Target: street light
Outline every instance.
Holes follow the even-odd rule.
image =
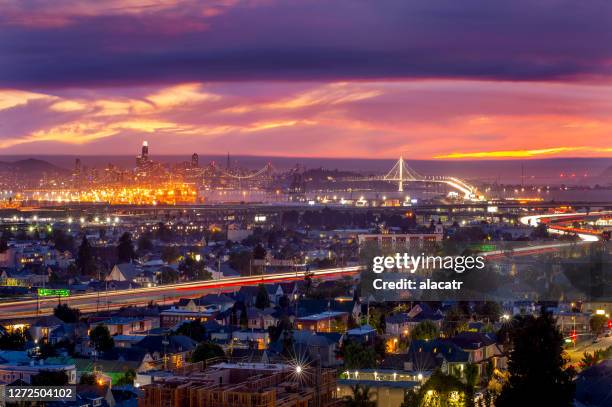
[[[298,365],[297,365],[295,369],[295,370],[298,375],[302,373],[303,369],[302,366]]]

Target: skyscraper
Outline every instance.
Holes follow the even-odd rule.
[[[76,158],[75,163],[74,173],[78,175],[80,175],[82,167],[81,161],[80,158]]]
[[[191,167],[195,168],[199,167],[199,157],[197,153],[193,153],[192,157],[191,158]]]
[[[147,161],[149,152],[148,149],[148,143],[147,141],[143,141],[141,154],[141,158],[145,161]]]
[[[143,142],[140,155],[136,157],[136,166],[139,168],[145,166],[149,161],[149,152],[148,143],[147,141],[143,141]]]

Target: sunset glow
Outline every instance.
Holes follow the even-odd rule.
[[[529,17],[520,12],[522,1],[486,10],[475,0],[460,8],[447,0],[446,14],[456,19],[440,19],[430,6],[388,0],[373,13],[370,5],[349,2],[297,2],[291,6],[279,1],[172,1],[154,2],[115,0],[104,5],[94,1],[60,0],[51,6],[8,0],[0,17],[0,124],[0,154],[115,154],[136,149],[146,137],[166,154],[211,153],[281,156],[392,158],[401,155],[409,159],[518,159],[564,157],[610,157],[612,145],[612,87],[607,24],[612,16],[612,6],[583,7],[592,31],[561,24],[569,10],[541,5]],[[471,21],[468,26],[453,25],[454,21]],[[550,44],[565,44],[562,50],[551,49]],[[342,18],[349,7],[351,19]],[[403,24],[392,23],[399,16]],[[581,44],[593,44],[587,51]]]

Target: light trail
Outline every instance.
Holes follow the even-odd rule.
[[[355,274],[362,270],[363,266],[351,266],[318,270],[289,272],[251,276],[238,277],[182,283],[151,287],[145,287],[127,290],[104,291],[76,295],[59,299],[55,297],[19,300],[0,303],[0,319],[4,319],[33,317],[52,313],[52,309],[60,301],[71,306],[76,306],[83,312],[93,312],[97,310],[116,309],[128,305],[145,305],[151,301],[167,300],[173,298],[201,296],[205,290],[213,290],[234,289],[241,286],[268,283],[286,282],[302,279],[308,274],[315,278],[325,279]]]
[[[611,215],[612,211],[603,211],[599,212],[582,213],[578,212],[570,213],[551,214],[531,215],[522,217],[518,220],[524,225],[535,227],[546,220],[554,220],[560,218],[583,217],[588,216]],[[601,240],[595,230],[593,233],[575,233],[581,240],[588,242],[593,242]],[[574,232],[561,227],[557,228],[554,226],[549,226],[548,229],[552,234],[573,234]]]

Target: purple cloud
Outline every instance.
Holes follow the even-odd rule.
[[[612,3],[605,0],[582,2],[574,0],[519,0],[493,3],[487,0],[457,0],[417,1],[388,0],[373,2],[351,0],[327,1],[166,1],[153,8],[135,0],[114,1],[106,8],[95,2],[59,0],[50,7],[38,1],[9,1],[10,5],[0,18],[0,87],[33,89],[47,87],[124,85],[170,83],[190,81],[315,80],[419,78],[459,78],[530,81],[585,80],[608,81],[612,73],[612,28]]]

